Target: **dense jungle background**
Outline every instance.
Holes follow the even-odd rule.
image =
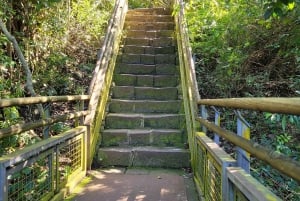
[[[255,97],[300,97],[300,0],[189,0],[185,1],[187,20],[196,67],[199,90],[202,98]],[[2,23],[15,38],[27,62],[32,75],[33,87],[37,95],[48,96],[76,94],[86,94],[91,80],[97,57],[97,53],[100,49],[114,4],[114,0],[1,0],[0,7],[0,18]],[[251,139],[300,161],[300,120],[299,116],[251,112],[244,111],[243,115],[249,122],[251,126]],[[32,95],[26,87],[26,78],[28,74],[21,64],[16,50],[2,30],[0,34],[0,98],[26,97]],[[300,200],[300,188],[298,183],[281,175],[269,167],[253,159],[251,163],[251,173],[262,183],[268,186],[284,200]],[[39,133],[27,132],[18,135],[6,138],[0,140],[0,156],[9,153],[41,140]],[[31,108],[12,107],[1,110],[0,115],[0,128],[4,128],[19,122],[30,121],[36,117],[28,115]],[[168,6],[169,1],[159,0],[152,1],[134,0],[129,0],[130,8],[145,7],[151,7],[160,4]],[[235,119],[233,111],[222,111],[223,126],[235,131]],[[53,135],[67,129],[67,125],[57,123],[52,128]],[[233,155],[234,148],[225,142],[221,142],[227,151]]]

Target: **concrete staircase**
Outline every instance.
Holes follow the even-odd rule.
[[[111,99],[109,105],[109,111],[106,116],[104,128],[102,132],[102,139],[101,146],[98,152],[98,161],[101,166],[126,166],[157,167],[180,168],[189,166],[189,153],[185,146],[186,139],[185,122],[183,111],[183,103],[181,99],[180,88],[180,81],[176,49],[176,40],[174,32],[175,27],[173,18],[169,9],[156,8],[154,9],[141,9],[129,10],[126,17],[125,26],[125,36],[118,57],[114,74],[113,85],[111,91]]]

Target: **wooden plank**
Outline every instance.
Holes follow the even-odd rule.
[[[256,179],[242,169],[238,167],[228,167],[227,170],[227,175],[229,180],[234,184],[235,188],[239,189],[245,196],[248,200],[255,201],[278,201],[282,200],[256,180]]]

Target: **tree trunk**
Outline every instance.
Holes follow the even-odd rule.
[[[32,75],[30,69],[20,48],[15,38],[7,29],[5,25],[1,19],[0,20],[0,28],[4,34],[13,45],[14,49],[15,49],[19,59],[25,72],[26,76],[26,88],[32,97],[37,96],[37,95],[33,87],[32,79]],[[44,110],[41,104],[38,104],[38,109],[41,116],[42,118],[44,114]]]

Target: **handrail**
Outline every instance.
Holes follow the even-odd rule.
[[[51,125],[55,123],[61,122],[63,121],[70,120],[88,115],[89,113],[89,111],[81,111],[79,112],[71,113],[63,115],[56,116],[51,118],[45,118],[45,119],[34,122],[25,123],[21,124],[16,124],[11,126],[7,128],[0,129],[0,139],[6,137],[22,133],[23,132],[33,129],[46,126]]]
[[[239,109],[244,109],[251,110],[268,112],[275,113],[292,114],[296,115],[300,115],[300,98],[232,98],[228,99],[202,99],[198,101],[198,104],[201,105],[216,106],[232,108]]]
[[[115,6],[107,30],[104,42],[99,57],[98,57],[96,66],[89,90],[91,97],[89,105],[90,114],[86,116],[84,120],[84,124],[90,126],[90,135],[88,141],[89,145],[88,150],[89,154],[88,163],[88,167],[92,166],[91,165],[91,161],[94,155],[96,150],[96,146],[99,138],[102,121],[104,119],[106,102],[107,102],[109,95],[110,86],[117,56],[116,52],[118,51],[122,34],[126,14],[128,9],[128,5],[127,0],[116,0]]]
[[[238,136],[234,133],[230,131],[228,131],[210,122],[209,121],[199,117],[197,120],[206,127],[210,130],[216,133],[232,143],[240,147],[248,152],[255,157],[267,163],[276,169],[288,176],[300,182],[300,163],[287,157],[284,155],[272,150],[262,146],[257,143],[247,140],[242,137]]]
[[[90,99],[90,95],[76,95],[70,96],[46,96],[32,97],[18,98],[0,99],[0,108],[4,107],[17,106],[35,104],[45,103],[54,102],[66,102],[84,100],[88,100]]]
[[[122,28],[118,29],[118,26],[123,27],[124,19],[123,19],[127,9],[126,6],[127,0],[117,0],[112,16],[113,16],[110,21],[105,38],[104,43],[102,47],[100,55],[97,61],[96,67],[93,73],[94,74],[90,85],[89,92],[91,96],[89,107],[90,107],[91,113],[86,119],[85,122],[86,124],[90,124],[94,119],[96,112],[101,93],[105,84],[106,72],[110,62],[110,57],[116,47],[114,46],[118,46]]]
[[[180,7],[178,19],[179,25],[183,27],[180,29],[179,30],[182,42],[183,53],[185,58],[186,58],[185,62],[186,68],[189,68],[189,73],[186,75],[189,76],[189,80],[191,80],[190,84],[192,85],[192,93],[196,101],[200,100],[200,95],[199,93],[197,80],[196,75],[195,66],[192,54],[192,49],[189,41],[189,37],[187,25],[185,21],[184,20],[184,1],[182,0],[176,0]]]

